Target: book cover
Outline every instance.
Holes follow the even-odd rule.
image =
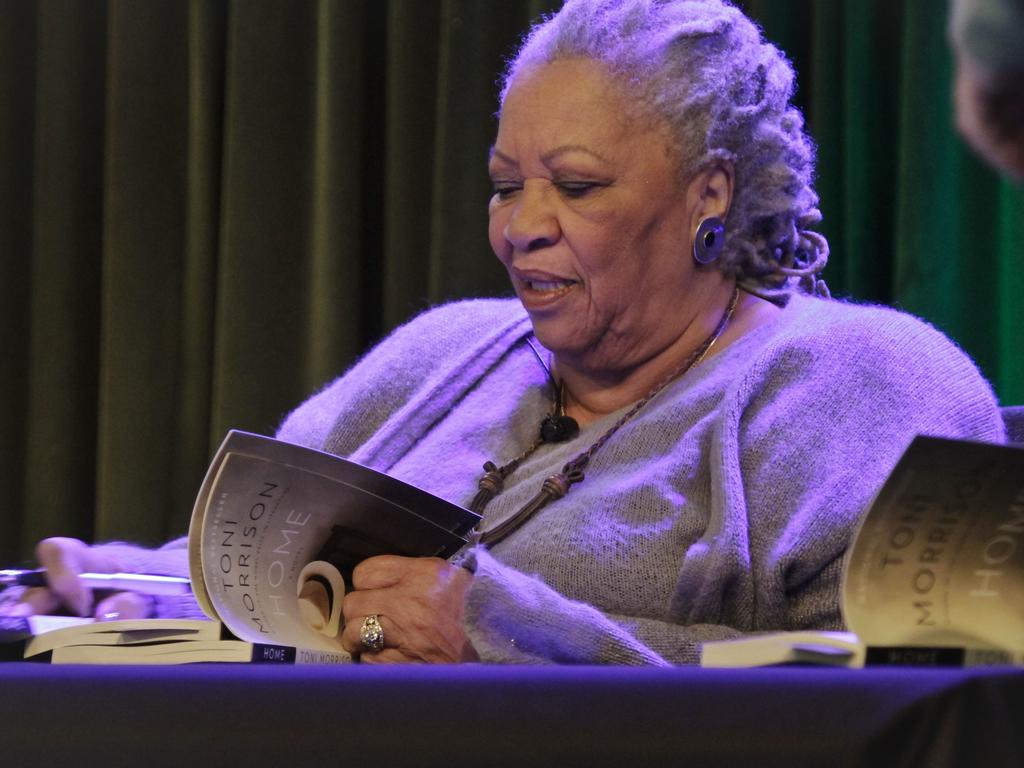
[[[817,658],[806,646],[832,643],[847,633],[812,632],[770,633],[705,644],[702,650],[703,666],[752,666],[781,663],[825,663],[855,666],[879,664],[961,665],[1024,664],[1024,448],[921,436],[914,439],[862,519],[844,561],[841,608],[852,651],[844,660]]]
[[[209,617],[223,622],[237,638],[254,643],[270,643],[331,652],[340,651],[341,602],[354,567],[365,558],[380,554],[449,557],[463,547],[480,518],[477,514],[381,473],[327,453],[248,433],[231,430],[213,459],[198,495],[189,529],[189,564],[193,590],[200,606]]]

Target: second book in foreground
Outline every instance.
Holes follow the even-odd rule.
[[[842,615],[851,633],[819,632],[774,633],[704,644],[702,659],[703,666],[750,666],[781,663],[814,663],[856,666],[875,664],[1024,664],[1024,448],[918,436],[906,451],[862,520],[845,561],[842,590]]]

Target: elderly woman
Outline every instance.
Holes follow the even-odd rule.
[[[736,8],[720,1],[573,0],[533,30],[505,74],[498,132],[491,155],[490,242],[512,281],[517,299],[469,301],[433,309],[406,325],[285,420],[278,437],[340,454],[483,512],[480,540],[455,562],[385,556],[363,561],[344,603],[343,645],[366,661],[684,663],[697,661],[701,642],[756,631],[839,627],[839,567],[853,527],[901,453],[917,432],[1000,441],[1004,430],[991,390],[968,359],[935,329],[901,313],[831,301],[817,276],[827,257],[826,242],[808,228],[820,219],[812,186],[813,151],[791,99],[794,74],[785,59]],[[39,607],[62,599],[85,611],[91,606],[73,571],[106,565],[184,571],[180,541],[155,554],[124,546],[50,540],[39,549],[54,586],[28,598]],[[369,617],[377,617],[384,641],[365,643]]]

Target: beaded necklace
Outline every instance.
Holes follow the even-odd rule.
[[[525,505],[495,528],[480,533],[479,542],[491,546],[505,538],[551,501],[564,497],[574,485],[584,480],[584,470],[595,453],[627,422],[668,385],[683,375],[705,357],[724,331],[735,311],[740,295],[737,287],[715,330],[678,366],[662,379],[586,449],[565,464],[559,473],[549,476],[543,483],[539,492]],[[565,391],[564,382],[556,382],[551,411],[542,421],[538,436],[525,450],[500,467],[490,460],[483,465],[485,473],[478,482],[478,492],[469,506],[472,511],[480,515],[492,499],[503,491],[505,480],[544,443],[557,443],[574,438],[580,430],[577,421],[564,413]]]

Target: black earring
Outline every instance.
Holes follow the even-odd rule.
[[[703,265],[711,264],[720,257],[724,243],[724,225],[721,219],[714,217],[707,217],[700,222],[693,244],[693,257],[696,262]]]

